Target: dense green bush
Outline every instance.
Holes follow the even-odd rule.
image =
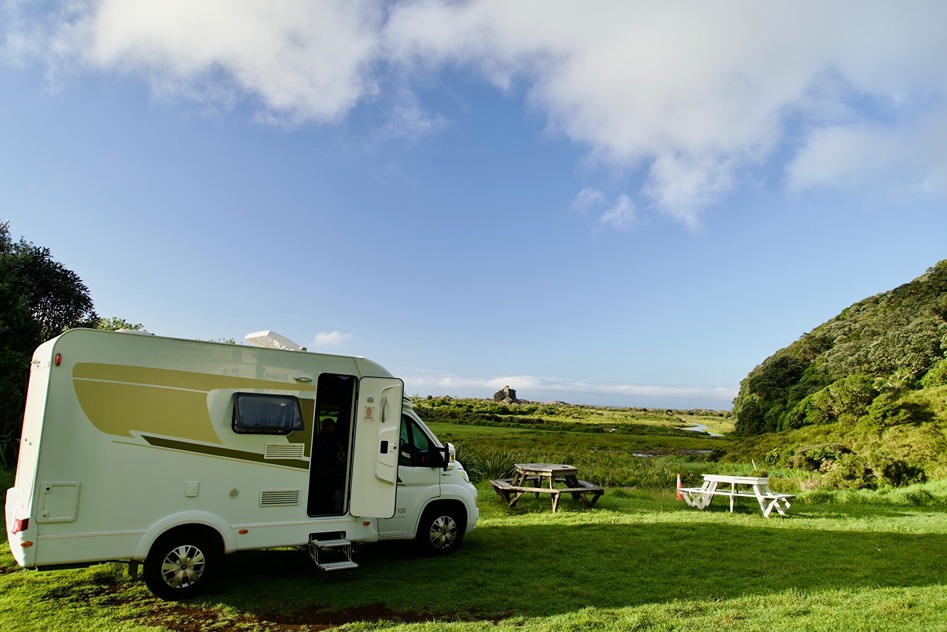
[[[780,417],[778,430],[789,430],[811,425],[823,425],[837,422],[854,423],[868,412],[869,406],[878,394],[875,382],[870,376],[859,373],[838,380],[799,400],[789,412]]]
[[[826,459],[820,468],[823,484],[840,489],[874,489],[877,485],[877,478],[873,470],[865,459],[851,452],[839,454],[835,459]]]
[[[478,451],[457,446],[457,458],[463,465],[471,479],[475,483],[486,480],[509,478],[513,475],[516,458],[514,454],[506,451],[494,450]]]
[[[734,403],[735,433],[742,436],[761,434],[767,431],[764,415],[766,408],[760,396],[756,393],[749,391],[744,393],[741,388],[741,393]]]
[[[764,455],[763,459],[765,464],[772,466],[781,464],[783,460],[783,451],[781,447],[776,447],[771,450]]]
[[[894,487],[901,487],[917,483],[923,483],[927,481],[927,477],[923,467],[912,465],[901,459],[885,458],[880,460],[872,465],[873,470],[882,483]]]
[[[833,422],[835,419],[831,410],[831,401],[826,388],[806,397],[800,401],[786,414],[781,417],[778,430],[786,430],[798,428],[808,425],[819,425]]]
[[[947,357],[938,362],[921,378],[920,383],[923,387],[930,388],[947,385]]]
[[[834,420],[844,423],[854,423],[867,412],[867,407],[878,394],[877,390],[874,385],[874,381],[870,376],[863,373],[857,373],[837,380],[827,387],[832,413]]]
[[[737,435],[752,435],[838,422],[852,424],[867,414],[876,425],[883,427],[905,423],[919,423],[930,419],[930,412],[899,401],[897,395],[891,395],[871,405],[880,393],[913,391],[947,384],[947,263],[945,259],[914,281],[857,303],[785,348],[777,351],[758,366],[742,381],[733,409]]]
[[[793,457],[792,466],[797,469],[808,471],[825,471],[827,464],[836,461],[842,456],[852,454],[852,450],[844,445],[836,443],[804,446],[798,449]]]
[[[917,424],[932,420],[933,414],[929,407],[922,403],[907,400],[899,392],[886,392],[877,396],[868,408],[866,420],[871,425],[878,427],[887,427],[905,424]]]

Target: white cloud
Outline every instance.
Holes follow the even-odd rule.
[[[589,187],[585,187],[579,191],[572,203],[572,209],[579,213],[583,214],[605,205],[607,201],[603,192],[595,188]]]
[[[831,126],[814,130],[796,157],[786,168],[789,185],[796,189],[824,186],[852,189],[884,186],[901,190],[914,190],[947,197],[947,112],[938,117],[921,119],[906,127],[895,129],[878,125],[856,124]]]
[[[633,201],[627,194],[620,194],[612,204],[597,218],[596,226],[620,229],[628,229],[634,224],[636,217],[636,209]],[[576,196],[571,206],[574,211],[581,214],[587,214],[593,211],[597,213],[600,209],[609,205],[608,199],[602,191],[592,187],[584,187]]]
[[[318,333],[315,337],[314,342],[314,348],[339,347],[343,345],[352,338],[350,334],[335,331]]]
[[[216,100],[234,94],[258,100],[267,117],[293,122],[336,120],[346,115],[360,99],[377,90],[370,67],[376,58],[382,17],[381,6],[367,0],[344,0],[260,2],[243,0],[104,0],[97,2],[76,2],[81,11],[59,26],[54,44],[81,55],[87,62],[99,68],[143,74],[162,92]]]
[[[442,0],[283,0],[274,3],[251,0],[76,0],[65,6],[7,0],[3,50],[13,57],[43,56],[54,70],[77,60],[99,70],[139,74],[162,93],[223,106],[249,99],[262,120],[290,123],[339,121],[361,102],[408,90],[418,81],[449,66],[469,69],[502,91],[521,86],[531,106],[545,117],[550,130],[587,149],[591,164],[643,176],[639,190],[631,192],[639,207],[647,204],[693,228],[707,208],[718,203],[773,156],[784,156],[786,148],[800,148],[799,156],[788,164],[787,179],[795,188],[874,181],[876,175],[895,167],[900,177],[943,195],[946,175],[942,142],[947,126],[947,3],[936,0],[903,3],[855,0],[686,2],[637,3],[603,0],[594,6],[560,0],[475,0],[459,3]],[[399,137],[436,133],[446,122],[409,97],[381,131]],[[910,159],[899,162],[858,153],[873,149]]]
[[[594,160],[620,170],[644,170],[645,182],[641,191],[656,208],[692,227],[698,223],[702,211],[722,199],[785,144],[797,144],[786,136],[810,129],[799,121],[831,126],[868,115],[858,108],[865,104],[915,115],[917,109],[944,112],[947,77],[941,61],[947,57],[947,3],[918,1],[905,6],[882,2],[757,2],[750,0],[721,3],[673,2],[647,4],[616,1],[596,3],[594,12],[584,5],[570,2],[484,0],[466,3],[410,2],[391,14],[386,42],[397,59],[422,60],[425,67],[437,67],[437,62],[469,65],[497,86],[504,88],[518,81],[528,90],[530,102],[547,116],[550,128],[587,147]],[[885,124],[893,135],[901,132],[901,121],[889,120]]]
[[[445,117],[437,113],[426,111],[411,92],[402,91],[397,102],[391,108],[386,108],[387,118],[380,130],[380,137],[387,140],[396,139],[414,140],[442,130],[450,125],[450,121]]]
[[[609,227],[621,229],[627,229],[634,223],[636,214],[634,202],[626,195],[623,194],[618,196],[615,202],[609,210],[599,217],[598,222],[599,226]]]

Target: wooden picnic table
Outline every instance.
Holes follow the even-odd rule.
[[[775,493],[769,489],[767,477],[716,475],[705,474],[703,485],[699,488],[677,488],[688,505],[701,510],[709,506],[715,495],[729,497],[729,506],[730,512],[734,511],[735,499],[744,497],[756,499],[764,516],[768,518],[774,509],[782,516],[786,516],[790,505],[790,500],[795,499],[795,495]]]
[[[570,494],[574,500],[581,500],[586,507],[592,508],[604,491],[602,487],[577,479],[577,467],[564,464],[533,463],[514,464],[514,474],[513,478],[492,480],[491,484],[496,492],[510,507],[514,507],[524,494],[534,493],[537,497],[541,494],[547,494],[551,497],[553,513],[557,511],[560,497],[563,493]]]

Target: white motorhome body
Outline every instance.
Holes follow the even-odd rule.
[[[20,566],[43,569],[115,560],[144,562],[144,579],[155,593],[167,598],[187,596],[203,588],[221,552],[307,544],[317,564],[325,570],[351,566],[351,543],[412,537],[435,553],[454,549],[477,522],[476,492],[449,446],[443,446],[403,400],[403,383],[374,362],[361,358],[158,337],[150,335],[75,329],[41,345],[33,356],[15,484],[6,495],[7,542]]]

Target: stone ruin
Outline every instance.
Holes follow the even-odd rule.
[[[493,399],[495,402],[507,404],[519,403],[521,401],[516,398],[516,391],[507,385],[502,389],[494,394]]]

